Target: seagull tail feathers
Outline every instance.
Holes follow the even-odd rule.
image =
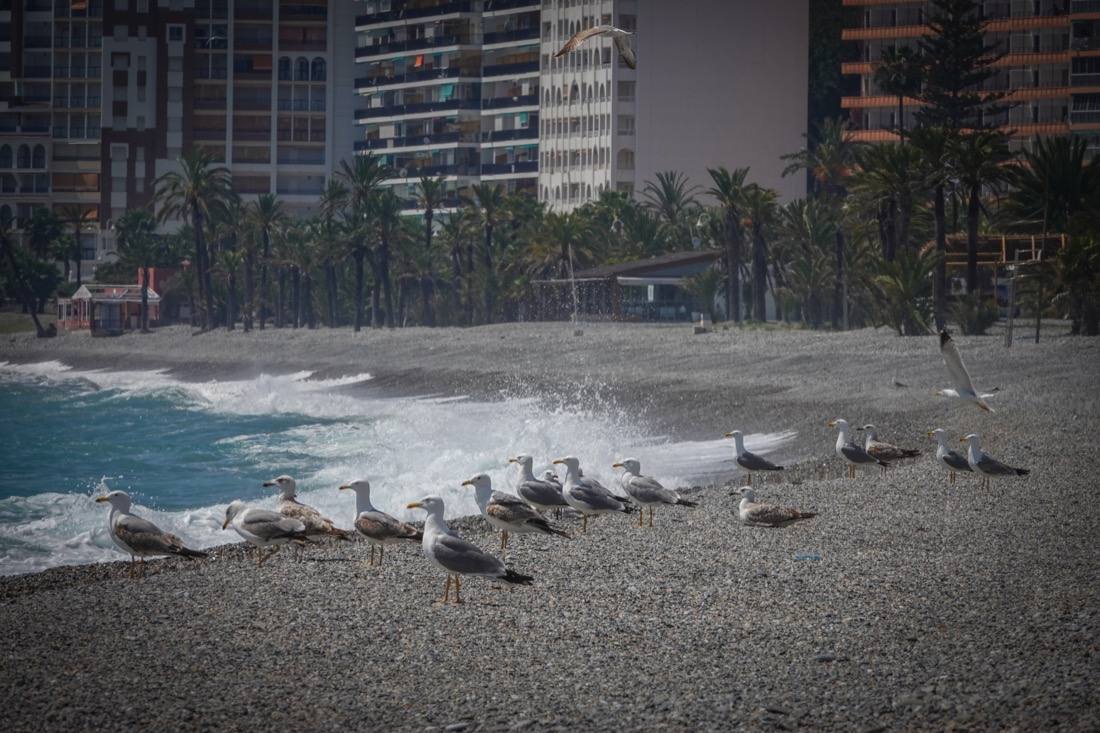
[[[528,585],[532,584],[534,580],[533,576],[518,573],[510,569],[506,569],[506,573],[500,579],[506,582],[517,585]]]
[[[1027,469],[1017,468],[1013,470],[1015,470],[1017,476],[1025,476],[1029,474],[1031,470]]]
[[[332,526],[327,533],[328,534],[344,541],[353,541],[352,531],[340,529]]]
[[[983,410],[990,413],[996,412],[982,399],[978,398],[976,402],[977,406]]]
[[[182,557],[190,559],[195,558],[203,558],[208,557],[208,553],[203,551],[195,550],[181,546],[176,550],[175,554]]]
[[[527,524],[534,527],[544,534],[553,535],[557,535],[568,539],[572,539],[572,537],[569,533],[555,527],[544,519],[540,518],[528,520]]]
[[[699,503],[680,498],[676,501],[676,505],[683,506],[691,508],[697,507]]]
[[[885,461],[879,460],[877,460],[877,464],[882,467],[885,468],[889,468],[890,464],[890,463]]]

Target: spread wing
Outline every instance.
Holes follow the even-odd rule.
[[[306,531],[306,526],[300,520],[267,510],[253,508],[248,510],[242,518],[241,523],[242,529],[266,541],[298,537]]]
[[[737,463],[748,470],[753,471],[768,471],[783,470],[783,467],[777,465],[757,455],[745,450],[742,455],[737,458]]]
[[[502,562],[463,539],[453,535],[439,534],[432,544],[432,555],[436,561],[452,572],[463,574],[501,576],[505,574],[506,570]]]
[[[880,462],[867,452],[860,446],[851,442],[847,442],[841,449],[842,454],[849,460],[854,463],[865,464]]]
[[[636,57],[626,35],[615,35],[614,42],[616,47],[623,60],[630,69],[636,69]]]
[[[388,514],[378,511],[367,511],[359,514],[355,522],[356,529],[366,537],[379,541],[383,541],[395,539],[404,539],[417,540],[421,538],[421,532],[411,525],[403,522]]]
[[[609,26],[601,25],[579,31],[575,34],[563,45],[561,49],[554,54],[555,58],[559,57],[574,50],[590,38],[605,33],[609,30]]]
[[[645,503],[657,503],[676,504],[679,498],[676,493],[666,488],[653,478],[644,476],[632,476],[624,485],[626,492],[639,501]]]
[[[562,506],[567,505],[561,495],[561,488],[549,482],[536,480],[523,482],[517,486],[516,490],[520,497],[526,500],[542,506]]]
[[[177,536],[162,531],[151,522],[133,515],[124,515],[115,522],[114,528],[116,535],[122,543],[128,546],[137,555],[177,554],[184,546]]]
[[[959,396],[975,401],[982,409],[992,412],[991,408],[985,403],[983,397],[979,395],[973,385],[972,381],[953,340],[945,329],[940,334],[940,349],[948,372],[955,386]]]

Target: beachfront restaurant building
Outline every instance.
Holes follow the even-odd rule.
[[[690,279],[720,264],[721,252],[717,250],[693,250],[663,255],[647,259],[602,266],[576,272],[573,277],[535,281],[532,285],[532,294],[527,317],[533,320],[568,320],[573,316],[575,303],[577,316],[589,320],[669,322],[695,320],[699,313],[709,313],[712,309],[701,302],[689,287]]]
[[[57,321],[59,328],[72,331],[89,330],[92,335],[116,335],[141,328],[141,285],[116,285],[85,283],[69,298],[57,298]],[[150,325],[159,321],[161,297],[151,288],[147,290]]]

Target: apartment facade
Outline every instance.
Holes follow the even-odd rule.
[[[493,181],[509,192],[525,191],[535,195],[538,170],[539,92],[539,0],[436,0],[368,0],[357,5],[355,57],[357,106],[354,113],[356,131],[355,152],[377,154],[394,174],[383,183],[397,193],[409,213],[417,210],[418,180],[423,175],[443,177],[446,190],[445,210],[458,205],[460,193],[476,182]]]
[[[1012,135],[1012,146],[1018,148],[1037,136],[1074,134],[1086,137],[1093,152],[1100,150],[1100,3],[1095,0],[998,0],[979,3],[987,42],[1005,54],[994,64],[996,74],[983,84],[983,91],[1003,93],[1011,108],[993,122]],[[859,94],[842,98],[842,106],[849,111],[857,139],[872,141],[896,139],[897,98],[883,94],[874,81],[874,69],[887,48],[916,48],[920,39],[929,32],[927,21],[930,3],[920,0],[885,2],[877,0],[842,0],[849,13],[843,40],[858,44],[860,60],[843,64],[843,74],[859,77]],[[918,100],[906,99],[903,107],[906,127],[914,124]]]

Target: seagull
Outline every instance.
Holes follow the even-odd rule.
[[[967,460],[968,464],[972,471],[982,474],[982,484],[988,488],[991,477],[1014,476],[1023,476],[1029,474],[1029,469],[1014,468],[1000,462],[985,454],[981,448],[979,435],[972,433],[960,439],[962,443],[969,442]]]
[[[889,464],[870,455],[863,447],[848,439],[849,425],[846,420],[839,418],[827,423],[828,426],[838,428],[838,436],[835,447],[836,454],[848,464],[848,478],[854,478],[856,466],[877,464],[884,468],[889,466]]]
[[[610,36],[613,40],[619,54],[629,68],[636,69],[636,56],[627,38],[635,34],[610,25],[600,25],[579,31],[575,34],[553,55],[555,59],[576,49],[589,39],[598,36]]]
[[[877,428],[870,423],[856,429],[865,433],[865,438],[863,447],[865,451],[873,457],[882,461],[893,461],[916,457],[920,455],[920,451],[915,449],[906,449],[877,439]],[[881,471],[885,472],[887,467],[883,466]]]
[[[936,455],[937,461],[946,467],[949,472],[949,480],[951,484],[955,483],[956,472],[973,472],[966,457],[949,448],[946,438],[946,431],[938,428],[927,433],[928,437],[936,439],[938,444]]]
[[[978,394],[974,386],[955,344],[948,331],[944,328],[939,335],[941,353],[948,372],[955,385],[955,395],[966,401],[971,402],[987,412],[993,412],[992,408],[985,402],[986,395]],[[947,392],[943,391],[946,397]]]
[[[735,442],[736,463],[748,471],[748,484],[752,485],[752,471],[782,471],[784,467],[775,464],[745,449],[743,435],[739,429],[725,434],[725,438],[733,438]]]
[[[267,559],[276,553],[281,545],[293,542],[299,547],[310,541],[306,532],[306,526],[302,521],[268,510],[248,506],[236,499],[227,506],[223,530],[231,525],[238,534],[249,543],[258,547],[273,546],[272,551],[266,555],[259,553],[257,559],[257,566],[261,566]]]
[[[340,490],[353,490],[356,496],[356,518],[354,524],[359,533],[366,537],[371,548],[370,566],[374,565],[375,546],[379,546],[379,556],[378,565],[382,566],[385,545],[402,540],[422,541],[422,532],[415,527],[377,509],[370,502],[370,483],[366,480],[357,480],[339,487]]]
[[[351,532],[335,527],[332,521],[324,517],[319,511],[312,507],[299,502],[296,497],[296,481],[288,475],[283,475],[263,483],[263,487],[276,487],[280,492],[280,497],[277,503],[277,509],[282,515],[300,520],[305,526],[307,534],[312,537],[321,536],[334,536],[343,540],[351,540]]]
[[[534,577],[518,573],[506,567],[503,562],[463,539],[450,529],[444,519],[444,501],[436,496],[429,496],[407,504],[408,509],[420,508],[427,512],[422,541],[422,551],[425,557],[447,573],[445,592],[442,603],[447,603],[453,574],[455,587],[455,604],[460,603],[461,575],[476,575],[498,579],[512,584],[530,585]]]
[[[116,490],[95,498],[96,503],[109,503],[111,507],[108,517],[109,534],[116,545],[131,556],[129,572],[131,578],[137,569],[134,557],[141,558],[141,569],[144,570],[144,557],[151,556],[175,555],[186,558],[206,557],[207,553],[187,548],[177,536],[163,531],[147,520],[141,518],[131,512],[132,502],[131,498],[126,492]]]
[[[562,496],[562,488],[551,471],[546,472],[556,480],[551,481],[547,478],[540,480],[535,477],[532,469],[533,457],[522,454],[517,456],[509,458],[507,462],[519,464],[521,471],[520,480],[516,487],[517,495],[537,510],[542,511],[554,510],[560,513],[562,507],[568,506]]]
[[[499,491],[493,491],[490,477],[482,472],[465,481],[461,485],[473,487],[475,491],[475,499],[480,511],[490,524],[501,531],[501,553],[506,551],[509,533],[529,533],[538,532],[570,538],[569,534],[550,525],[535,509],[522,499]]]
[[[642,475],[639,460],[632,458],[627,458],[612,465],[612,468],[624,468],[620,481],[623,488],[633,501],[643,509],[639,513],[638,527],[643,527],[644,508],[649,506],[649,527],[653,526],[654,507],[660,505],[677,505],[695,508],[697,503],[683,499],[677,492],[666,488],[653,478]]]
[[[739,518],[744,524],[762,525],[774,528],[784,526],[793,522],[812,518],[817,515],[812,512],[804,512],[792,507],[786,507],[762,503],[757,503],[753,489],[747,486],[741,489],[742,497],[739,506]]]
[[[959,393],[956,389],[950,388],[935,388],[932,393],[938,396],[957,399],[959,397]],[[993,398],[999,390],[999,388],[994,388],[989,392],[984,392],[977,394],[982,400]]]
[[[553,464],[566,465],[566,476],[562,493],[563,497],[568,504],[582,514],[582,532],[587,532],[587,516],[611,513],[631,513],[635,508],[624,498],[618,497],[597,481],[580,475],[579,460],[571,455],[553,461]]]

